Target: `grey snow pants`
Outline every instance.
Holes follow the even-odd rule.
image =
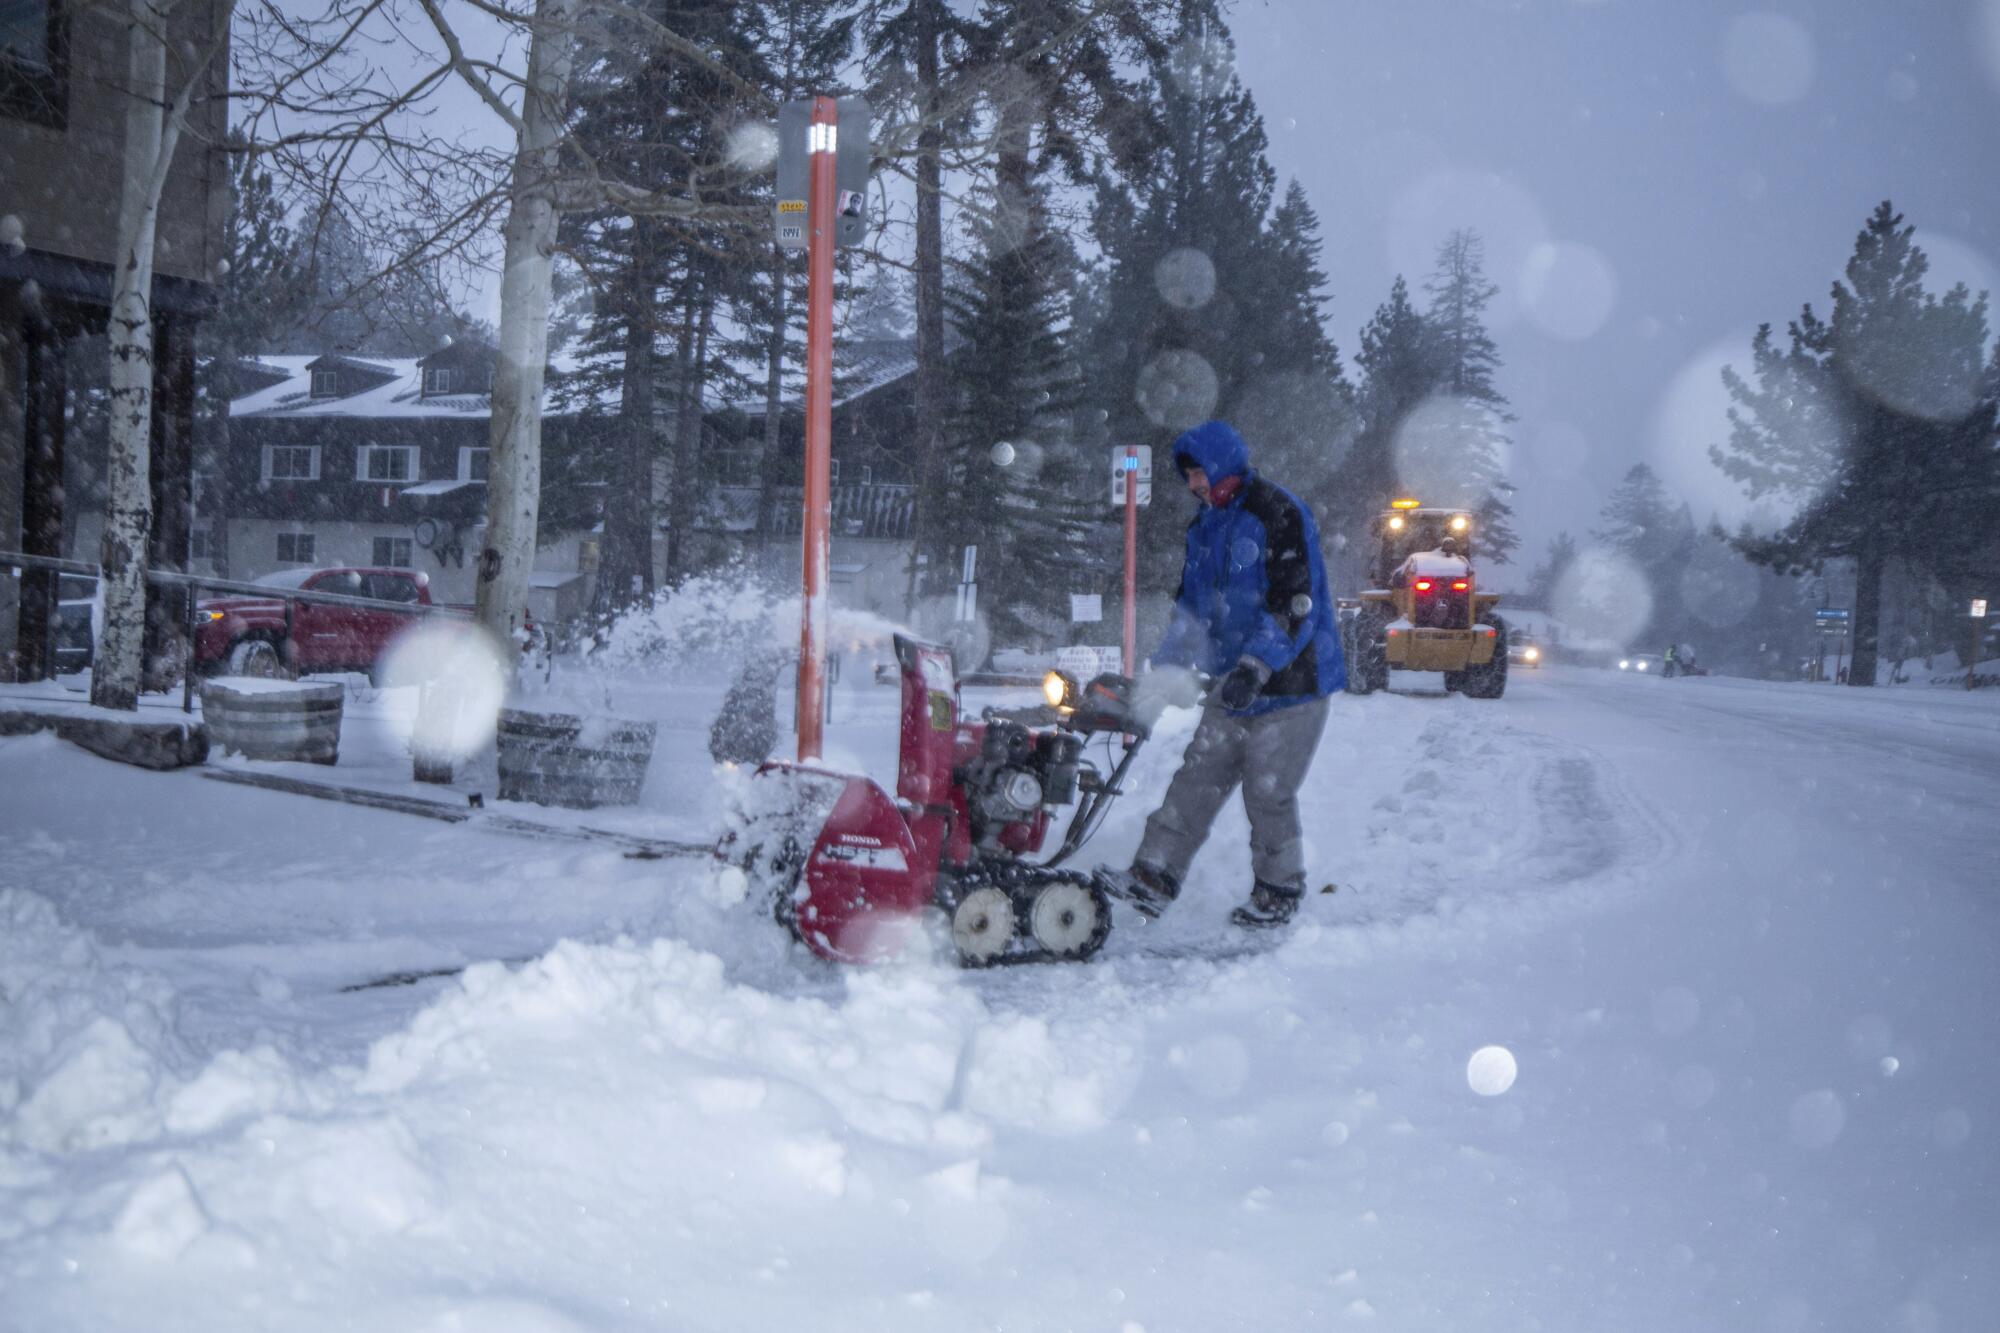
[[[1251,831],[1252,866],[1255,879],[1281,888],[1304,889],[1305,869],[1297,792],[1309,769],[1327,719],[1329,702],[1325,697],[1252,716],[1235,716],[1212,704],[1205,710],[1161,805],[1149,819],[1134,861],[1161,870],[1183,883],[1194,856],[1206,838],[1215,817],[1234,790],[1241,784]]]

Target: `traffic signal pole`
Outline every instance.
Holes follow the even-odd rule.
[[[822,755],[825,658],[828,627],[827,588],[829,568],[833,261],[836,196],[835,154],[839,124],[835,98],[814,97],[809,131],[808,296],[806,351],[804,508],[802,530],[802,607],[800,659],[797,681],[797,757],[802,763]]]

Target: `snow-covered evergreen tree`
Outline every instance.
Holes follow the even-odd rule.
[[[1885,200],[1861,230],[1843,280],[1832,287],[1830,318],[1820,319],[1809,304],[1788,327],[1789,347],[1778,349],[1767,324],[1755,335],[1750,376],[1725,369],[1724,382],[1735,404],[1728,445],[1711,451],[1716,463],[1756,498],[1771,495],[1803,503],[1796,517],[1773,534],[1742,531],[1737,544],[1751,559],[1781,571],[1816,570],[1830,560],[1853,561],[1855,573],[1853,684],[1874,684],[1884,581],[1892,561],[1904,560],[1950,587],[1969,590],[1995,562],[1990,517],[2000,502],[2000,460],[1995,450],[2000,378],[1987,358],[1987,298],[1958,285],[1940,297],[1924,287],[1930,263],[1900,214]]]

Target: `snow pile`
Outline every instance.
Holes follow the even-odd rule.
[[[1016,1208],[1027,1199],[986,1160],[1001,1129],[1074,1136],[1102,1129],[1122,1107],[1136,1079],[1135,1037],[1113,1020],[995,1015],[954,969],[922,964],[841,975],[838,995],[790,998],[727,982],[721,958],[673,941],[562,944],[527,966],[478,965],[403,1028],[373,1042],[362,1065],[302,1070],[268,1047],[222,1053],[184,1077],[165,985],[103,966],[87,938],[60,923],[43,899],[6,894],[6,1100],[0,1124],[0,1280],[45,1327],[167,1326],[230,1306],[284,1328],[338,1324],[354,1273],[371,1275],[365,1322],[376,1326],[542,1328],[601,1327],[614,1320],[731,1309],[757,1312],[767,1327],[804,1320],[829,1289],[876,1290],[882,1270],[815,1259],[812,1237],[970,1275],[1007,1238],[1032,1229]],[[454,1297],[532,1271],[535,1296]],[[762,1274],[744,1290],[743,1264]]]
[[[1470,569],[1469,562],[1462,557],[1443,553],[1438,550],[1412,553],[1403,563],[1400,571],[1410,578],[1426,577],[1451,579],[1467,577]]]
[[[177,1083],[172,1070],[187,1067],[191,1058],[173,1031],[171,990],[150,973],[106,965],[90,937],[64,924],[46,898],[12,889],[0,891],[0,1152],[69,1153],[128,1144],[158,1134],[167,1115],[166,1096]]]

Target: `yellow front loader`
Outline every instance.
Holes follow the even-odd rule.
[[[1389,670],[1442,672],[1446,689],[1481,699],[1500,698],[1505,688],[1508,662],[1506,625],[1494,610],[1499,594],[1479,592],[1471,558],[1474,517],[1466,510],[1424,507],[1416,500],[1397,500],[1377,521],[1378,550],[1369,574],[1371,586],[1343,608],[1341,623],[1349,692],[1363,694],[1387,687]]]

